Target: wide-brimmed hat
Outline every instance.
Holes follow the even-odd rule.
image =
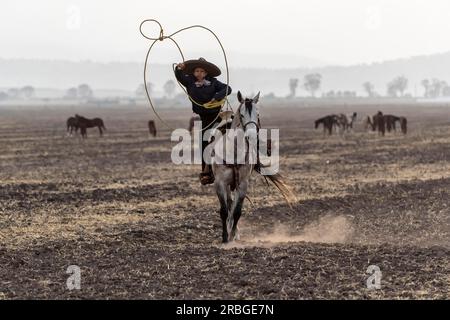
[[[185,69],[182,71],[187,74],[192,74],[196,68],[201,68],[205,70],[210,77],[216,77],[220,75],[221,73],[220,69],[214,64],[205,60],[204,58],[198,58],[200,59],[184,61]]]

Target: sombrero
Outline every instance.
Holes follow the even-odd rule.
[[[214,64],[205,60],[204,58],[198,58],[200,59],[184,61],[185,69],[182,71],[187,74],[192,74],[196,68],[200,67],[201,68],[205,70],[210,77],[216,77],[220,75],[221,73],[220,69]]]

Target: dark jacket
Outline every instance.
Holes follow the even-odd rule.
[[[199,104],[203,104],[209,102],[214,98],[217,101],[224,99],[226,95],[231,93],[232,89],[229,85],[227,93],[227,85],[221,82],[215,78],[206,76],[208,77],[204,78],[212,83],[208,86],[197,87],[195,83],[197,79],[191,74],[188,75],[183,73],[183,71],[176,68],[175,73],[177,79],[186,89],[190,97]],[[196,104],[193,101],[192,106],[193,112],[200,115],[215,114],[220,111],[220,108],[205,108]]]

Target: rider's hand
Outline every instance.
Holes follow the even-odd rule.
[[[178,65],[177,63],[177,68],[180,70],[184,70],[185,68],[185,64],[183,63],[179,63]]]

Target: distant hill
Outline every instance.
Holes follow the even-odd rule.
[[[230,85],[235,91],[238,89],[244,92],[252,92],[261,91],[263,95],[271,92],[283,96],[288,93],[288,82],[290,78],[302,78],[306,73],[317,72],[323,75],[321,91],[338,90],[351,90],[363,94],[362,83],[370,80],[375,86],[375,90],[381,94],[385,94],[387,82],[397,75],[405,75],[409,80],[408,92],[414,95],[423,95],[423,89],[420,84],[421,79],[434,77],[450,82],[450,52],[425,56],[419,56],[376,63],[347,66],[332,66],[312,68],[271,69],[269,61],[266,69],[258,68],[230,68]],[[61,61],[13,59],[0,59],[0,87],[4,88],[31,85],[38,88],[51,88],[62,90],[83,83],[88,83],[94,90],[116,90],[122,92],[133,92],[143,80],[143,63],[101,63],[86,61],[77,62]],[[149,80],[155,84],[155,90],[157,94],[162,92],[162,87],[167,80],[172,78],[170,65],[155,64],[149,66]],[[307,95],[306,91],[300,88],[297,95]],[[221,75],[221,80],[225,82],[225,77]]]

